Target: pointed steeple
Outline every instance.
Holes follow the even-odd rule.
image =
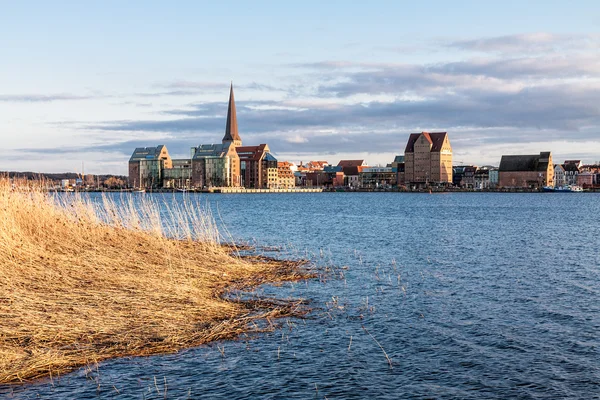
[[[226,125],[225,134],[222,140],[223,144],[228,142],[232,142],[236,146],[241,146],[241,139],[238,132],[238,127],[234,96],[233,87],[232,82],[230,88],[230,93]]]

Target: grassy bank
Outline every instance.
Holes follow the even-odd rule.
[[[296,312],[296,305],[291,303],[245,302],[222,298],[225,292],[237,288],[251,288],[263,283],[305,278],[297,263],[243,259],[232,255],[230,250],[218,245],[219,235],[210,216],[191,204],[171,207],[165,218],[174,223],[169,227],[163,227],[157,204],[133,202],[118,206],[107,199],[100,207],[70,195],[60,205],[41,190],[21,184],[13,185],[5,179],[0,180],[0,384],[24,382],[48,376],[57,376],[81,366],[114,357],[147,355],[174,351],[220,339],[235,337],[248,330],[252,321],[261,318],[274,318]],[[174,234],[180,236],[177,240],[166,238]]]

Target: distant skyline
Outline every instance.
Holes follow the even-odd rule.
[[[80,171],[83,160],[87,173],[127,174],[127,161],[135,147],[165,144],[173,158],[189,156],[189,147],[204,143],[219,143],[224,133],[230,83],[233,79],[240,136],[245,144],[268,143],[276,158],[295,162],[326,159],[335,164],[341,159],[365,159],[370,165],[386,164],[403,151],[410,132],[448,131],[456,162],[498,165],[502,154],[522,154],[552,151],[556,162],[576,158],[592,163],[600,159],[600,5],[595,1],[543,1],[467,2],[422,1],[320,2],[233,1],[213,2],[115,2],[24,1],[3,3],[0,18],[0,138],[0,170],[48,172]]]

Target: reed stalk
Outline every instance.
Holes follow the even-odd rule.
[[[253,322],[258,319],[271,319],[303,312],[298,304],[284,301],[239,301],[224,296],[231,290],[246,289],[268,282],[303,279],[307,277],[297,263],[234,257],[230,247],[220,246],[221,237],[209,212],[191,203],[175,204],[166,208],[155,202],[134,199],[133,195],[122,202],[106,196],[101,203],[93,203],[80,196],[68,195],[57,198],[45,192],[37,185],[0,178],[0,384],[26,382],[50,376],[54,378],[77,368],[111,358],[173,352],[212,341],[233,338],[250,330],[259,330]]]

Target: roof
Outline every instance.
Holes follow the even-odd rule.
[[[203,145],[199,145],[196,149],[194,154],[193,159],[198,159],[210,157],[224,157],[227,153],[229,148],[229,144],[205,144]]]
[[[503,155],[500,164],[499,171],[509,172],[538,171],[542,172],[547,171],[549,162],[540,160],[547,160],[546,156],[550,154],[548,152],[537,155]]]
[[[324,172],[329,173],[333,173],[342,172],[343,168],[340,166],[325,166],[323,170]]]
[[[396,155],[393,162],[396,163],[404,163],[405,161],[405,156],[403,155],[398,155],[397,157]]]
[[[343,168],[350,167],[354,167],[363,166],[364,164],[364,160],[340,160],[338,164],[338,166],[339,166]]]
[[[241,161],[242,160],[248,160],[257,161],[262,159],[264,153],[268,153],[270,148],[265,144],[261,144],[257,146],[242,146],[236,147],[236,151]]]
[[[129,161],[152,160],[158,160],[159,157],[162,151],[165,147],[164,145],[160,145],[155,147],[144,147],[136,148],[133,153]]]
[[[565,163],[564,165],[563,163],[563,168],[565,171],[566,172],[579,172],[579,168],[578,168],[577,164],[571,163]]]
[[[241,141],[238,131],[237,117],[232,83],[230,87],[230,92],[228,108],[226,127],[224,136],[222,141]]]
[[[411,133],[405,149],[405,153],[414,153],[414,145],[418,138],[422,135],[432,144],[431,152],[440,152],[448,132],[424,132],[420,133]]]
[[[317,169],[321,170],[326,166],[330,164],[326,161],[320,160],[312,160],[314,161],[310,161],[306,164],[306,168],[307,168],[312,170]]]
[[[266,153],[265,157],[262,159],[265,161],[272,161],[277,162],[277,159],[270,153]]]
[[[363,171],[364,167],[360,166],[349,166],[347,167],[343,167],[343,171],[344,175],[349,176],[358,175]]]

